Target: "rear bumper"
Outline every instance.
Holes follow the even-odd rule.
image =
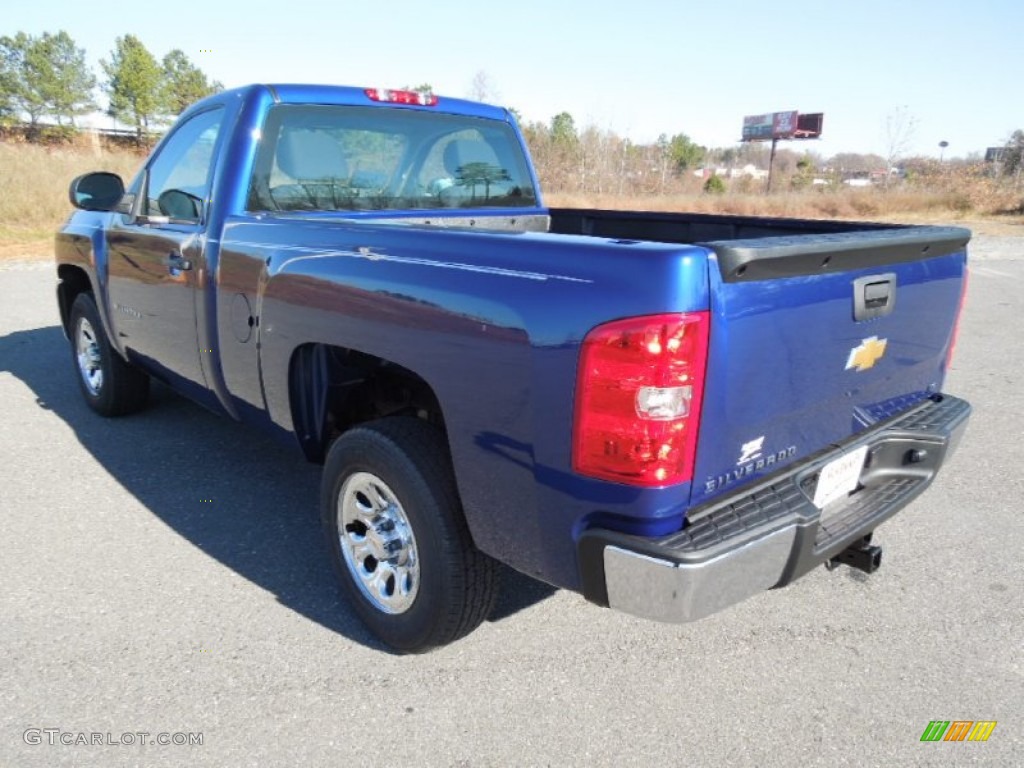
[[[657,538],[645,538],[602,529],[589,529],[579,538],[578,551],[584,595],[590,601],[645,618],[676,623],[698,620],[759,592],[788,584],[846,548],[902,509],[927,488],[946,459],[955,451],[972,409],[967,402],[945,394],[929,400],[911,410],[747,488],[690,513],[690,524],[680,532]],[[860,479],[861,488],[846,500],[829,505],[824,513],[811,502],[818,473],[826,463],[862,445],[868,445],[868,459]]]

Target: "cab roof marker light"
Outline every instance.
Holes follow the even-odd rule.
[[[417,91],[398,90],[378,88],[365,88],[364,92],[368,98],[376,102],[424,106],[437,106],[438,98],[434,93],[421,93]]]

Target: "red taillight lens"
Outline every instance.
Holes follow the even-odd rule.
[[[960,324],[967,293],[968,285],[969,273],[965,266],[959,303],[955,320],[949,348],[947,353],[945,369],[947,372],[951,366],[955,348],[958,340]]]
[[[707,359],[709,321],[707,312],[637,317],[605,324],[592,330],[582,342],[577,382],[573,447],[573,469],[580,474],[647,488],[691,481]]]
[[[438,102],[438,97],[431,93],[421,93],[417,91],[410,91],[372,88],[368,88],[363,92],[373,101],[410,105],[429,106],[435,106]]]

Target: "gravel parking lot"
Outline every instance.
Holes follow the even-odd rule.
[[[462,765],[875,765],[1024,764],[1024,523],[1019,507],[1024,496],[1024,238],[987,236],[973,241],[971,288],[949,391],[971,400],[976,410],[959,453],[927,494],[877,532],[886,560],[875,576],[821,569],[787,589],[766,593],[700,623],[681,626],[652,624],[591,606],[578,597],[509,573],[499,610],[479,631],[452,647],[415,657],[393,655],[375,643],[337,594],[316,515],[319,472],[292,451],[158,388],[151,409],[129,419],[105,421],[90,413],[80,398],[58,322],[50,264],[11,264],[0,270],[0,652],[0,765]],[[924,728],[933,720],[998,720],[986,743],[921,743]]]

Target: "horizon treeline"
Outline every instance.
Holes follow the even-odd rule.
[[[65,30],[53,34],[46,31],[37,36],[22,32],[0,38],[0,120],[8,123],[25,121],[28,140],[35,140],[43,135],[42,127],[48,118],[59,128],[76,129],[75,119],[101,109],[96,97],[97,86],[107,99],[106,114],[135,129],[139,138],[164,125],[195,101],[224,89],[220,82],[211,80],[181,49],[173,49],[159,61],[136,36],[129,34],[116,38],[114,49],[100,62],[103,77],[98,79],[86,62],[86,53]]]
[[[35,36],[22,32],[0,38],[0,125],[22,122],[27,140],[66,140],[76,133],[76,118],[98,111],[97,90],[106,97],[105,113],[133,129],[140,145],[152,139],[192,102],[224,89],[221,83],[208,77],[181,49],[172,49],[159,61],[134,34],[116,38],[114,48],[100,63],[102,75],[99,79],[86,63],[86,53],[65,30]],[[578,127],[569,111],[554,115],[549,122],[525,121],[513,108],[545,187],[562,191],[604,194],[669,194],[705,185],[705,191],[719,191],[724,183],[715,179],[722,174],[738,191],[755,191],[763,185],[759,173],[743,173],[744,168],[762,172],[768,167],[769,147],[763,143],[743,143],[729,147],[706,147],[692,140],[685,132],[663,133],[652,143],[634,142],[611,131],[593,126]],[[887,186],[898,164],[901,179],[908,174],[929,175],[941,169],[983,168],[980,155],[936,161],[932,158],[902,156],[914,122],[909,115],[898,114],[898,132],[892,133],[888,155],[843,152],[827,158],[812,150],[798,151],[782,146],[776,153],[773,175],[785,187],[798,188],[825,183],[833,185],[852,178],[883,179]],[[1019,180],[1024,150],[1024,131],[1013,133],[998,161],[985,171]],[[479,72],[473,82],[471,98],[491,101],[486,73]],[[413,90],[434,90],[426,82]],[[56,124],[56,135],[46,124],[47,119]]]

